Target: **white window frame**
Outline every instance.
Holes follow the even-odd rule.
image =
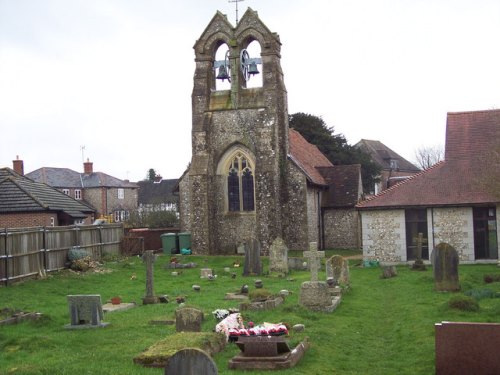
[[[75,189],[74,194],[75,199],[77,200],[81,200],[82,198],[82,190],[80,189]]]
[[[66,195],[70,195],[70,190],[68,189],[62,189],[62,192]]]
[[[117,191],[118,199],[124,199],[125,193],[124,188],[118,188]]]

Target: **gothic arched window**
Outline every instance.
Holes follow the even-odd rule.
[[[254,172],[250,162],[247,157],[240,152],[238,152],[231,157],[227,172],[227,192],[228,210],[233,212],[236,211],[254,211]]]

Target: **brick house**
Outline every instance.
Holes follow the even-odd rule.
[[[82,200],[96,209],[96,217],[111,217],[113,222],[120,222],[126,220],[129,216],[130,212],[138,209],[138,185],[125,180],[121,180],[102,172],[93,172],[93,163],[88,161],[84,163],[84,172],[80,173],[67,168],[63,168],[43,167],[26,174],[26,176],[36,181],[45,183],[78,200]]]
[[[321,152],[288,126],[287,94],[280,62],[281,43],[277,34],[270,31],[254,11],[249,8],[235,27],[218,11],[194,46],[196,66],[192,97],[192,157],[190,165],[179,181],[180,223],[182,232],[192,232],[192,250],[199,254],[234,254],[238,245],[252,238],[259,239],[263,255],[267,253],[272,242],[279,236],[284,240],[289,249],[306,250],[311,242],[317,242],[320,248],[324,248],[325,220],[323,206],[330,184],[325,177],[330,169],[336,169]],[[259,68],[263,78],[261,86],[249,87],[248,49],[251,43],[258,43],[261,56],[252,56],[260,59]],[[228,48],[226,69],[228,74],[215,64],[217,52],[224,45]],[[230,89],[219,89],[216,83],[217,77],[230,77]]]
[[[359,148],[369,155],[374,163],[378,165],[381,169],[380,180],[373,188],[373,193],[376,194],[401,181],[411,176],[420,172],[421,170],[413,164],[379,141],[363,139],[354,145]]]
[[[462,262],[487,261],[498,260],[499,241],[497,220],[500,204],[500,110],[447,113],[445,160],[357,205],[362,221],[363,258],[394,262],[405,262],[415,259],[416,239],[419,232],[424,236],[423,259],[429,259],[431,250],[439,243],[444,242],[448,243],[456,249]]]
[[[24,176],[9,168],[0,168],[0,227],[15,228],[21,227],[44,226],[58,226],[78,224],[92,224],[95,216],[95,210],[83,201],[78,201],[55,189],[43,183],[37,182]],[[15,165],[21,171],[22,165],[15,161]]]

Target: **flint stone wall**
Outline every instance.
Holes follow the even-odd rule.
[[[351,208],[352,209],[329,209],[324,212],[324,227],[325,249],[358,249],[361,247],[361,243],[359,225],[359,215],[357,211]]]

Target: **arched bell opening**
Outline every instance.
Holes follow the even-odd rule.
[[[221,45],[217,48],[215,53],[214,72],[214,77],[215,81],[214,85],[216,91],[225,90],[230,90],[231,86],[231,68],[229,58],[229,46],[225,43],[221,43]]]
[[[245,48],[241,50],[240,55],[240,62],[242,78],[242,86],[248,88],[255,88],[263,86],[263,66],[261,56],[261,45],[257,40],[253,40]]]

